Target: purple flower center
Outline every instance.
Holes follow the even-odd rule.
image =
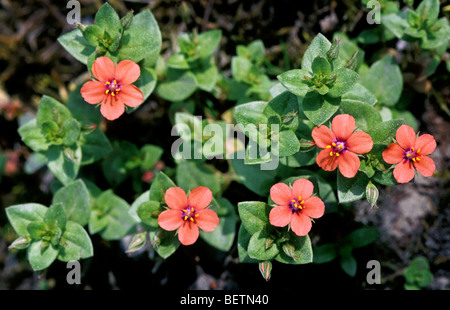
[[[195,220],[199,215],[197,212],[197,210],[193,207],[187,206],[189,207],[187,207],[181,211],[181,216],[184,221],[189,221],[194,222]]]
[[[122,85],[114,79],[110,81],[107,81],[105,84],[106,91],[105,89],[105,94],[110,94],[113,96],[115,96],[121,89]]]
[[[421,150],[420,148],[416,150],[414,149],[416,148],[412,147],[408,150],[404,151],[404,159],[414,162],[422,160],[421,159],[421,155],[419,154]]]
[[[289,205],[289,207],[292,213],[299,213],[304,207],[304,199],[303,201],[300,195],[298,198],[298,199],[293,198],[290,202]]]
[[[340,156],[340,155],[348,150],[348,148],[346,145],[346,141],[342,141],[334,140],[331,144],[326,146],[327,149],[330,149],[330,156]]]

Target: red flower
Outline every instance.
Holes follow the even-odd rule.
[[[317,146],[322,149],[316,158],[317,164],[323,169],[327,171],[334,171],[339,165],[339,170],[344,177],[351,178],[355,176],[360,166],[360,160],[356,154],[363,154],[369,152],[373,146],[372,138],[366,133],[361,131],[355,132],[355,119],[350,115],[346,114],[336,115],[332,121],[331,130],[327,127],[323,125],[314,128],[312,132],[312,136]]]
[[[313,190],[313,186],[312,182],[306,179],[298,179],[292,184],[292,189],[287,185],[283,183],[278,183],[272,186],[270,190],[270,197],[277,205],[269,212],[269,220],[272,225],[279,227],[283,227],[289,224],[293,232],[299,236],[304,236],[308,234],[312,226],[311,219],[309,218],[319,218],[324,214],[325,206],[322,200],[317,197],[311,197]]]
[[[212,193],[210,189],[206,187],[201,186],[194,189],[190,192],[188,197],[182,188],[176,187],[169,188],[165,194],[165,201],[170,209],[161,212],[158,218],[158,224],[165,230],[172,231],[178,229],[178,237],[180,242],[184,245],[191,245],[199,238],[199,228],[205,231],[209,232],[213,231],[219,222],[219,218],[213,210],[205,209],[212,202]]]
[[[416,169],[421,175],[427,177],[432,176],[435,170],[435,164],[433,160],[427,156],[435,150],[436,146],[436,142],[433,136],[429,134],[420,135],[417,139],[413,128],[407,125],[402,125],[397,129],[396,136],[397,143],[391,143],[387,149],[383,151],[382,156],[385,161],[390,164],[397,164],[393,171],[394,177],[399,183],[406,183],[414,178]]]
[[[138,107],[143,101],[143,94],[136,86],[131,84],[139,78],[140,74],[140,67],[134,62],[130,60],[124,60],[115,65],[111,59],[107,57],[99,57],[94,62],[92,68],[92,72],[97,81],[89,81],[84,84],[80,91],[82,96],[87,103],[94,104],[101,103],[100,113],[108,120],[114,120],[120,117],[125,112],[125,105],[132,107]]]

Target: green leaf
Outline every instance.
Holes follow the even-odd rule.
[[[83,134],[80,139],[81,145],[82,154],[82,158],[81,165],[87,165],[95,162],[101,159],[112,151],[112,146],[110,142],[102,130],[99,128],[88,134]]]
[[[176,181],[177,185],[187,192],[199,186],[205,186],[209,188],[212,192],[214,196],[219,195],[221,191],[222,177],[221,173],[217,170],[211,165],[198,162],[199,161],[182,160],[177,164],[176,171]]]
[[[357,263],[354,257],[351,252],[352,248],[348,246],[343,246],[345,247],[340,248],[340,264],[342,268],[349,276],[353,277],[356,275],[357,267]]]
[[[351,102],[361,102],[366,103],[373,106],[377,103],[377,98],[365,87],[358,82],[348,91],[344,94],[342,96],[342,101]]]
[[[266,196],[269,192],[270,186],[274,183],[277,170],[261,170],[258,166],[252,165],[246,165],[242,159],[233,158],[231,161],[232,166],[236,174],[236,181],[242,184],[255,193],[261,196]]]
[[[61,246],[59,251],[58,260],[65,262],[78,260],[81,258],[86,258],[91,257],[94,255],[92,242],[88,234],[84,228],[79,224],[72,221],[68,221],[64,232],[61,237],[60,244]]]
[[[72,117],[72,116],[68,108],[56,100],[48,96],[44,95],[40,101],[38,110],[36,118],[36,123],[38,127],[42,127],[43,123],[47,122],[47,121],[51,120],[55,122],[61,126],[67,120]]]
[[[87,42],[90,45],[95,47],[99,45],[99,44],[98,40],[102,38],[104,34],[104,30],[100,27],[97,25],[88,25],[83,29],[82,33],[84,38]]]
[[[365,190],[369,180],[366,174],[362,172],[358,171],[354,178],[347,178],[343,176],[340,172],[338,172],[337,181],[337,187],[339,203],[346,203],[358,200],[364,198],[365,194]]]
[[[317,56],[313,61],[311,65],[312,72],[315,74],[324,76],[328,76],[331,72],[331,66],[327,59],[326,58],[321,56]]]
[[[287,90],[296,95],[301,97],[305,96],[308,91],[310,87],[310,83],[305,79],[305,76],[311,77],[311,73],[308,70],[294,69],[283,73],[277,77],[281,83]]]
[[[274,258],[279,254],[279,250],[275,242],[270,242],[271,236],[263,229],[253,234],[249,241],[248,247],[247,251],[250,258],[261,260],[270,260]],[[266,245],[271,244],[268,246]]]
[[[312,41],[308,48],[303,55],[301,67],[304,70],[308,72],[312,72],[312,63],[316,57],[321,56],[327,59],[327,53],[331,46],[331,43],[326,37],[319,33]],[[332,71],[333,71],[341,66],[339,57],[331,62]]]
[[[182,101],[186,99],[192,95],[197,88],[197,81],[194,74],[190,71],[185,72],[178,70],[172,69],[168,69],[167,79],[159,83],[158,84],[156,90],[159,96],[166,100],[171,101]]]
[[[196,61],[197,65],[191,72],[194,73],[197,83],[198,87],[204,91],[211,92],[214,88],[216,84],[219,74],[217,66],[216,66],[212,57],[207,58]]]
[[[58,248],[54,248],[52,245],[48,244],[44,241],[40,240],[32,241],[32,242],[28,248],[27,255],[28,260],[31,266],[34,271],[39,271],[48,268],[53,262],[57,258],[59,250]]]
[[[252,235],[262,230],[269,222],[269,214],[271,207],[267,204],[263,202],[255,201],[249,201],[245,202],[238,202],[238,211],[243,225],[248,233]]]
[[[358,101],[349,101],[345,99],[341,101],[340,108],[340,112],[344,114],[348,114],[352,115],[355,119],[356,124],[362,131],[367,131],[371,128],[373,128],[378,124],[382,122],[382,118],[380,114],[374,107],[367,103]]]
[[[101,29],[106,30],[111,30],[118,31],[122,29],[122,25],[121,24],[120,19],[117,13],[114,9],[109,3],[106,3],[102,5],[98,11],[95,16],[94,24],[100,27]]]
[[[92,124],[96,125],[100,124],[101,118],[100,109],[96,107],[96,105],[89,104],[85,102],[80,92],[82,85],[78,85],[74,90],[70,92],[69,97],[67,103],[67,107],[71,113],[73,117],[81,123],[81,125]]]
[[[141,220],[137,213],[138,207],[144,202],[149,201],[149,196],[150,190],[148,190],[138,196],[131,205],[129,212],[129,215],[133,218],[135,222],[139,223]]]
[[[67,221],[67,215],[63,206],[62,203],[56,203],[49,207],[44,217],[44,221],[51,227],[56,227],[60,229],[62,232],[65,229]]]
[[[75,181],[68,184],[60,189],[54,194],[52,203],[55,204],[61,203],[63,206],[68,220],[76,222],[82,226],[86,225],[89,221],[90,215],[90,200],[89,193],[86,186],[83,181],[80,179]]]
[[[353,231],[353,232],[349,234],[347,238],[349,242],[353,248],[357,248],[366,246],[371,243],[377,240],[379,235],[379,232],[377,228],[373,227],[363,227]]]
[[[43,205],[35,203],[28,203],[24,204],[14,205],[5,209],[8,219],[11,225],[19,236],[28,236],[29,234],[27,230],[27,227],[29,223],[37,221],[43,221],[48,208]]]
[[[155,40],[153,38],[148,30],[144,28],[135,28],[131,27],[124,31],[118,55],[119,60],[124,60],[128,59],[138,63],[146,57],[153,51],[157,49],[158,42]],[[134,24],[134,20],[132,24]]]
[[[358,80],[360,75],[354,71],[343,67],[333,71],[332,75],[337,75],[337,78],[327,94],[331,97],[339,97],[341,96],[353,87]]]
[[[155,250],[162,258],[166,259],[175,252],[180,245],[180,243],[174,232],[171,232],[160,229],[149,232],[149,237],[152,244]]]
[[[47,232],[49,229],[47,223],[39,221],[35,221],[28,224],[27,229],[29,236],[34,240],[39,240],[43,239],[43,237]]]
[[[284,251],[280,251],[276,258],[276,260],[286,264],[305,264],[313,262],[313,252],[310,239],[308,235],[300,237],[290,233],[290,239],[282,244],[283,250]]]
[[[219,223],[213,232],[200,231],[200,237],[204,240],[210,245],[221,251],[225,252],[230,250],[233,245],[235,237],[236,227],[238,217],[235,210],[233,205],[225,198],[221,198],[215,199],[213,197],[212,204],[210,209],[216,212],[219,217]]]
[[[128,212],[130,207],[126,201],[114,194],[112,190],[108,190],[104,192],[96,199],[94,209],[99,209],[105,213],[101,215],[108,218],[108,223],[104,229],[99,232],[102,238],[108,240],[117,240],[122,238],[125,236],[133,233],[135,229],[135,222]]]
[[[322,244],[324,245],[317,246],[314,248],[313,255],[313,262],[318,264],[325,263],[329,262],[333,260],[337,257],[337,252],[336,245],[334,244]]]
[[[341,100],[340,98],[334,98],[327,96],[328,95],[323,96],[318,93],[314,91],[309,91],[302,100],[301,104],[303,109],[303,113],[307,116],[308,119],[318,126],[324,123],[328,120],[338,111]]]
[[[263,114],[269,118],[271,116],[279,116],[282,122],[282,126],[289,129],[296,130],[299,124],[298,115],[298,102],[297,97],[289,92],[284,92],[271,100],[263,110]]]
[[[213,30],[207,31],[199,34],[198,37],[198,44],[197,48],[199,58],[204,58],[209,56],[215,51],[219,44],[222,36],[222,31],[219,29],[215,29]]]
[[[184,54],[180,53],[178,53],[171,55],[167,60],[167,66],[171,68],[178,69],[183,69],[187,70],[191,68],[190,67],[189,63],[186,58]]]
[[[64,184],[67,184],[76,178],[78,174],[79,169],[81,162],[82,154],[81,147],[77,144],[71,145],[73,146],[63,148],[58,146],[52,146],[44,153],[48,161],[47,165],[49,169],[55,176],[58,180]]]
[[[141,203],[137,209],[137,214],[141,222],[152,227],[156,228],[159,226],[158,223],[158,216],[163,210],[161,207],[159,202],[153,201],[146,201]]]
[[[367,132],[372,138],[374,144],[382,144],[386,145],[391,143],[393,137],[395,137],[397,129],[403,124],[405,123],[404,120],[392,120],[384,122],[375,125],[367,130]]]
[[[149,97],[155,88],[156,87],[157,79],[156,71],[151,68],[147,68],[143,67],[145,68],[141,68],[141,74],[139,78],[135,83],[135,84],[142,92],[144,97],[144,101]]]
[[[41,130],[36,123],[36,119],[32,119],[32,120],[26,123],[19,128],[18,132],[23,142],[35,152],[48,150],[49,144],[46,139]]]
[[[149,200],[156,201],[161,203],[165,203],[164,197],[165,193],[169,188],[178,186],[167,176],[167,175],[162,172],[159,172],[153,181],[149,191]]]
[[[239,260],[242,263],[257,263],[259,260],[251,258],[248,254],[248,250],[247,252],[249,242],[252,235],[245,229],[244,225],[241,225],[238,234],[238,239],[237,244]]]
[[[63,35],[58,38],[58,42],[76,59],[82,63],[86,65],[88,61],[88,57],[95,52],[95,46],[91,46],[86,40],[83,36],[82,32],[78,29],[69,32]]]
[[[373,93],[379,102],[386,105],[391,106],[397,103],[400,98],[403,88],[403,80],[400,68],[397,64],[393,55],[389,54],[372,64],[368,72],[363,75],[361,79],[361,84],[366,87],[369,91]]]
[[[422,0],[416,10],[417,15],[422,19],[424,19],[424,26],[427,28],[433,25],[438,19],[440,8],[440,1],[438,0]]]
[[[289,156],[293,155],[299,151],[300,149],[300,142],[297,137],[294,131],[290,130],[283,130],[279,133],[278,148],[279,146],[278,151],[276,148],[274,144],[276,143],[272,143],[271,150],[271,151],[274,155],[282,157],[285,156]]]
[[[391,13],[389,14],[385,14],[381,16],[381,24],[393,34],[394,34],[394,36],[398,38],[402,38],[406,28],[409,27],[409,24],[404,15],[404,14],[395,13]]]

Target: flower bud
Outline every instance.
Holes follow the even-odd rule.
[[[379,195],[379,191],[377,187],[371,182],[370,181],[366,187],[366,196],[367,200],[371,206],[372,207],[376,206],[376,203],[378,199]]]
[[[9,250],[14,249],[24,249],[28,247],[31,241],[31,238],[29,237],[20,237],[13,241],[13,242],[8,248]]]
[[[132,22],[134,14],[134,12],[135,11],[131,10],[121,19],[121,24],[124,29],[128,29]]]
[[[338,58],[339,54],[339,45],[342,40],[338,38],[339,39],[334,39],[334,40],[330,48],[327,52],[327,56],[329,60],[334,60]]]
[[[271,276],[272,266],[271,262],[269,261],[259,262],[259,269],[262,275],[266,281],[269,281]]]
[[[357,65],[357,61],[356,57],[358,53],[358,51],[355,51],[350,59],[345,66],[347,68],[351,70],[355,70],[355,69]]]
[[[126,252],[126,253],[130,253],[135,252],[139,250],[146,245],[146,232],[145,232],[134,235],[133,237]]]

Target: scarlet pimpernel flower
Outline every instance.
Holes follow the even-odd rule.
[[[172,231],[178,229],[178,238],[182,245],[189,245],[195,243],[199,236],[199,228],[205,231],[210,232],[214,230],[219,223],[219,218],[213,210],[206,209],[210,204],[212,200],[212,193],[210,189],[206,187],[201,186],[194,189],[187,196],[184,190],[178,187],[172,187],[167,190],[165,194],[165,201],[169,209],[161,212],[158,218],[158,223],[163,230]]]
[[[322,149],[316,158],[316,162],[323,170],[332,171],[339,167],[339,170],[344,177],[351,178],[355,176],[360,166],[360,161],[357,154],[363,154],[369,152],[373,146],[373,141],[369,134],[361,131],[354,132],[356,126],[354,118],[348,114],[340,114],[333,118],[331,125],[331,129],[324,125],[314,128],[312,132],[312,137],[317,146]]]
[[[396,136],[397,143],[391,143],[386,150],[383,151],[382,156],[387,163],[396,165],[393,171],[394,178],[400,183],[406,183],[410,181],[414,178],[416,169],[421,175],[427,177],[432,176],[435,170],[435,162],[428,156],[436,149],[436,142],[433,136],[429,134],[424,134],[417,137],[413,128],[407,125],[402,125],[397,129]]]
[[[269,214],[269,222],[273,225],[279,227],[284,227],[290,224],[290,227],[295,234],[299,236],[304,236],[308,234],[312,227],[311,218],[319,218],[324,214],[325,206],[322,200],[318,197],[312,196],[314,187],[312,182],[306,179],[297,179],[291,187],[283,183],[278,183],[272,186],[270,190],[270,197],[275,202],[276,206],[272,208]]]
[[[125,112],[125,105],[129,107],[138,107],[143,101],[143,94],[136,85],[131,85],[140,77],[140,67],[134,62],[130,60],[124,60],[119,62],[116,67],[114,63],[110,58],[102,56],[96,59],[93,64],[92,69],[92,73],[97,81],[89,81],[84,84],[80,90],[81,94],[85,101],[91,104],[101,104],[100,112],[107,120],[114,120],[120,117]]]

